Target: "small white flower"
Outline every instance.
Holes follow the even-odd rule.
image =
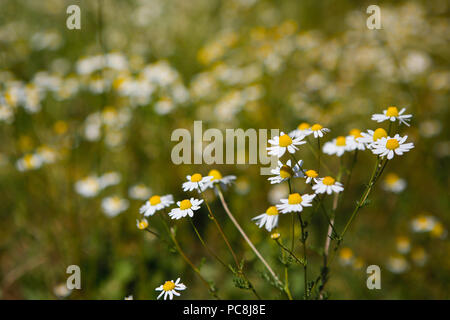
[[[182,187],[184,192],[189,191],[191,191],[195,189],[200,189],[199,192],[204,189],[206,184],[213,178],[212,176],[208,176],[204,177],[200,174],[196,173],[191,176],[190,174],[186,177],[188,181],[183,183]]]
[[[387,263],[387,269],[393,273],[399,274],[404,272],[408,270],[409,266],[408,262],[407,261],[403,256],[399,255],[398,256],[394,256],[390,257]]]
[[[133,295],[130,295],[125,297],[124,296],[124,300],[134,300]]]
[[[407,183],[404,179],[399,178],[399,176],[394,173],[390,173],[386,175],[386,177],[383,182],[383,188],[387,191],[398,193],[402,192],[406,187]]]
[[[199,209],[200,209],[200,204],[203,203],[203,200],[196,199],[191,197],[189,201],[189,199],[181,200],[183,201],[178,201],[177,204],[180,208],[175,208],[170,211],[169,216],[173,219],[180,219],[189,215],[189,217],[193,217],[195,211]]]
[[[372,115],[372,120],[379,122],[382,122],[386,120],[390,120],[391,122],[395,122],[397,119],[399,122],[399,124],[403,123],[408,126],[409,126],[408,122],[412,115],[403,115],[403,114],[406,109],[407,108],[403,108],[399,112],[396,106],[391,106],[384,110],[382,114],[376,114]]]
[[[338,182],[333,178],[329,176],[326,176],[326,177],[318,179],[317,183],[312,187],[316,194],[321,194],[326,192],[328,194],[332,194],[333,192],[338,193],[344,190],[343,185],[339,182]]]
[[[275,155],[280,158],[287,151],[292,154],[297,150],[298,150],[297,146],[306,143],[306,141],[302,141],[304,137],[303,136],[292,139],[291,137],[283,132],[281,131],[280,136],[276,136],[268,141],[272,146],[265,148],[269,151],[268,154],[271,155]]]
[[[299,160],[297,164],[293,167],[292,168],[291,161],[292,160],[288,160],[285,165],[280,161],[278,161],[278,165],[277,168],[271,170],[271,173],[276,176],[267,178],[271,183],[272,184],[277,184],[285,181],[291,178],[304,177],[304,175],[301,170],[302,164],[303,164],[303,160]]]
[[[361,136],[360,137],[356,137],[355,140],[359,143],[363,143],[368,149],[372,149],[373,147],[374,142],[375,142],[380,139],[388,136],[386,131],[382,128],[379,128],[374,131],[372,130],[368,130],[366,134],[366,132],[361,132]]]
[[[138,229],[143,230],[147,228],[149,224],[148,225],[148,220],[144,218],[140,220],[136,219],[136,224]]]
[[[124,211],[128,209],[129,205],[129,201],[125,199],[119,198],[118,196],[114,196],[112,197],[107,197],[103,199],[101,205],[104,212],[107,216],[112,217],[113,217]]]
[[[423,232],[428,232],[432,231],[435,226],[436,222],[437,224],[436,218],[430,215],[428,215],[422,214],[412,220],[411,226],[413,231],[416,232],[422,233]]]
[[[366,149],[365,143],[358,140],[358,139],[363,137],[361,131],[358,129],[353,129],[349,132],[349,136],[346,137],[346,142],[348,146],[348,150],[351,151],[358,150],[362,150],[362,151]]]
[[[346,266],[351,264],[354,262],[355,258],[353,251],[349,248],[348,247],[344,247],[340,250],[339,255],[339,260],[342,265]]]
[[[396,247],[398,252],[402,254],[406,254],[410,251],[411,245],[410,239],[406,237],[402,236],[398,236],[396,240]]]
[[[324,153],[331,155],[337,155],[338,157],[342,156],[345,152],[346,151],[351,151],[351,147],[352,148],[349,144],[350,141],[348,141],[349,139],[343,136],[339,136],[331,141],[332,142],[326,142],[323,147],[322,149]]]
[[[131,186],[128,191],[129,197],[133,199],[140,200],[144,200],[149,198],[151,194],[151,189],[146,186],[143,184],[138,184]]]
[[[310,125],[308,123],[304,122],[300,124],[299,124],[297,128],[289,133],[290,136],[294,138],[303,137],[307,136],[313,133],[310,129]]]
[[[77,193],[83,196],[88,198],[96,196],[100,191],[101,190],[100,183],[98,177],[94,176],[89,176],[80,180],[75,183],[75,189]]]
[[[20,159],[16,161],[16,166],[19,171],[26,171],[40,168],[44,162],[41,156],[36,154],[26,154],[25,156]]]
[[[149,198],[149,200],[140,208],[139,212],[145,216],[145,217],[150,216],[151,216],[157,211],[169,206],[174,203],[172,194],[168,194],[163,196],[155,195]]]
[[[279,214],[278,210],[276,206],[272,206],[267,209],[265,213],[259,215],[251,219],[256,221],[259,228],[265,226],[266,230],[270,232],[273,228],[277,227],[278,224]]]
[[[286,199],[280,199],[281,204],[276,205],[277,209],[282,213],[297,212],[301,212],[303,209],[303,207],[309,207],[313,205],[311,203],[312,201],[316,195],[315,194],[311,195],[307,194],[301,195],[298,193],[294,193],[289,195],[290,196]]]
[[[180,293],[176,292],[179,291],[185,290],[187,288],[184,284],[180,283],[180,278],[176,278],[178,279],[174,282],[173,280],[167,281],[162,285],[156,288],[155,290],[157,291],[161,291],[162,292],[158,295],[157,299],[160,299],[164,294],[164,300],[166,300],[168,296],[170,300],[172,300],[174,295],[176,296],[180,296]]]
[[[326,134],[324,133],[330,132],[330,129],[326,128],[319,124],[313,124],[309,130],[309,131],[314,134],[314,138],[321,138]]]
[[[209,188],[213,188],[215,183],[216,184],[218,183],[224,186],[227,186],[232,184],[235,179],[236,181],[236,176],[232,175],[226,176],[222,176],[221,172],[215,169],[209,170],[208,177],[211,177],[211,180],[210,180],[203,185],[202,190],[203,191]]]
[[[394,154],[398,155],[402,155],[415,147],[413,143],[404,143],[408,136],[401,137],[397,133],[393,138],[389,137],[385,138],[381,138],[374,143],[372,151],[373,153],[382,156],[387,156],[388,161],[394,157]]]
[[[306,179],[306,183],[308,184],[312,182],[310,181],[314,181],[314,183],[317,183],[318,179],[317,181],[318,173],[314,170],[310,169],[305,172]]]
[[[121,180],[121,176],[119,173],[115,172],[108,172],[104,174],[99,178],[99,181],[101,189],[114,185],[117,185]]]

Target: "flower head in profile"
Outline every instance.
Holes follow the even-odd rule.
[[[269,155],[274,155],[278,157],[282,157],[285,153],[287,151],[292,154],[299,148],[296,146],[306,143],[306,141],[302,141],[304,136],[300,137],[293,138],[281,131],[280,136],[276,136],[268,141],[272,146],[267,148]]]
[[[300,195],[299,193],[291,193],[287,199],[280,199],[281,204],[276,205],[277,209],[282,213],[296,212],[300,212],[303,211],[303,208],[312,206],[312,204],[311,203],[316,195],[315,194],[311,195],[307,194]]]
[[[326,128],[319,124],[315,124],[311,126],[309,130],[314,136],[314,138],[321,138],[328,132],[330,132],[330,129]]]
[[[170,211],[169,216],[173,219],[177,219],[177,220],[187,216],[192,217],[193,217],[195,211],[199,209],[200,209],[200,204],[203,203],[203,200],[196,199],[194,198],[189,198],[191,199],[187,199],[180,201],[177,202],[178,208],[175,208]]]
[[[182,283],[180,283],[180,278],[177,278],[175,282],[173,280],[167,281],[162,285],[156,288],[155,290],[157,291],[161,291],[162,292],[158,295],[157,299],[159,299],[163,296],[164,296],[164,300],[166,300],[168,296],[170,300],[172,300],[174,295],[176,296],[180,296],[180,293],[176,292],[178,291],[182,291],[186,289],[187,287]]]
[[[306,182],[308,184],[312,182],[317,183],[317,178],[319,174],[314,170],[310,169],[305,172]]]
[[[259,215],[251,219],[255,221],[259,228],[261,228],[265,226],[266,230],[270,232],[273,228],[277,227],[278,224],[279,214],[278,210],[276,206],[270,206],[266,211],[266,212]]]
[[[232,184],[235,179],[236,181],[236,176],[232,175],[224,176],[223,177],[220,171],[216,169],[213,169],[209,171],[208,176],[212,178],[204,184],[202,188],[202,191],[214,187],[214,184],[220,184],[224,186],[227,186]]]
[[[367,130],[367,132],[362,132],[360,133],[361,137],[356,137],[355,140],[359,143],[363,143],[368,149],[372,149],[375,142],[382,138],[386,138],[388,135],[385,129],[381,128],[377,128],[375,131],[371,130]]]
[[[204,177],[200,174],[199,173],[195,173],[195,174],[186,176],[188,182],[184,182],[182,186],[184,192],[185,191],[192,191],[195,189],[199,190],[204,190],[205,186],[209,181],[213,179],[213,177],[212,176],[208,176]]]
[[[346,151],[351,151],[350,141],[348,141],[349,139],[343,136],[339,136],[331,141],[325,143],[322,149],[324,153],[331,155],[336,155],[339,157],[343,155]]]
[[[151,196],[145,204],[140,208],[139,212],[145,216],[146,217],[151,216],[157,211],[169,206],[174,203],[172,194],[168,194],[163,196],[155,195]]]
[[[342,192],[344,190],[343,185],[339,182],[338,182],[333,178],[329,176],[326,176],[326,177],[318,179],[317,183],[312,187],[316,194],[321,194],[325,193],[329,194]]]
[[[285,181],[292,178],[303,177],[304,177],[303,173],[302,173],[301,169],[303,162],[303,160],[299,160],[293,167],[290,160],[288,160],[285,165],[280,161],[278,161],[278,165],[277,168],[271,170],[271,172],[274,176],[273,177],[269,177],[268,179],[271,183],[272,184],[277,184]]]
[[[304,122],[303,122],[298,125],[297,129],[293,130],[288,134],[294,138],[307,136],[313,133],[312,132],[310,129],[310,125],[308,123]]]
[[[114,197],[107,197],[103,199],[101,205],[104,212],[107,216],[112,217],[113,217],[124,211],[128,209],[129,205],[129,201],[127,199],[123,199],[117,196],[112,196]]]
[[[408,151],[414,148],[414,143],[405,143],[407,136],[401,137],[397,133],[394,137],[390,137],[382,138],[376,141],[373,145],[372,152],[383,157],[386,156],[388,160],[391,160],[395,154],[399,156]]]
[[[412,116],[413,115],[405,115],[403,114],[407,108],[403,108],[399,111],[398,112],[398,108],[394,106],[391,106],[384,110],[382,114],[373,114],[371,119],[378,122],[382,122],[388,120],[392,122],[399,121],[399,124],[403,123],[408,126],[410,126],[408,122]]]
[[[399,193],[403,191],[406,187],[406,182],[405,180],[400,178],[397,174],[393,173],[388,173],[385,178],[382,185],[385,190],[390,192]]]
[[[147,228],[149,224],[148,225],[148,220],[144,218],[140,220],[137,219],[136,222],[137,227],[139,230],[143,230]]]

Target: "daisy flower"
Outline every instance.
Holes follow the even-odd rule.
[[[223,177],[220,171],[216,170],[217,169],[213,169],[209,171],[208,176],[213,178],[205,183],[202,189],[202,191],[203,191],[209,188],[213,188],[214,184],[219,183],[225,186],[231,185],[234,180],[236,180],[236,176],[232,175],[227,176]]]
[[[314,138],[321,138],[323,137],[325,133],[330,132],[330,129],[326,128],[319,124],[313,124],[309,130],[311,134],[312,133],[314,134]]]
[[[382,128],[379,128],[374,131],[372,130],[368,130],[366,134],[366,132],[361,132],[361,137],[358,137],[354,139],[359,143],[363,143],[368,149],[372,149],[375,142],[382,138],[386,138],[388,136],[386,131]]]
[[[332,142],[326,142],[323,147],[323,152],[330,155],[336,155],[339,157],[343,155],[345,151],[350,151],[351,148],[347,142],[347,138],[343,136],[339,136],[331,141]]]
[[[398,252],[402,254],[406,254],[410,251],[411,247],[411,243],[409,238],[404,236],[398,236],[396,240],[396,247]]]
[[[101,189],[100,184],[98,177],[94,176],[89,176],[80,180],[75,183],[75,188],[76,192],[82,196],[89,198],[97,195]]]
[[[300,124],[299,124],[296,130],[291,131],[289,135],[293,137],[294,138],[311,135],[312,133],[311,129],[310,131],[310,126],[308,123],[304,122]]]
[[[292,154],[297,150],[298,150],[297,145],[300,145],[306,143],[306,141],[302,141],[303,137],[292,138],[288,135],[281,131],[280,136],[276,136],[268,141],[272,146],[265,148],[269,151],[268,154],[271,155],[275,155],[280,158],[287,151]]]
[[[144,218],[140,220],[136,219],[137,228],[141,230],[143,230],[147,228],[149,224],[148,225],[148,220]]]
[[[302,163],[303,165],[303,160],[298,161],[298,163],[293,167],[292,168],[291,161],[292,160],[288,160],[285,165],[280,161],[278,161],[278,164],[277,168],[271,170],[271,173],[276,176],[267,178],[271,183],[272,184],[277,184],[287,180],[291,178],[304,177],[304,175],[301,171]]]
[[[411,227],[414,232],[420,232],[418,233],[432,231],[436,223],[436,219],[433,216],[429,215],[422,214],[412,220],[411,225]]]
[[[382,114],[376,114],[372,115],[372,120],[379,122],[382,122],[386,120],[390,120],[391,122],[395,122],[397,119],[399,122],[399,124],[403,123],[408,126],[409,126],[408,122],[412,116],[413,115],[403,115],[403,114],[406,109],[407,108],[402,108],[399,112],[396,106],[391,106],[384,110]]]
[[[133,199],[140,200],[144,200],[149,198],[151,194],[151,189],[146,186],[143,184],[138,184],[131,186],[128,191],[129,197]]]
[[[255,221],[259,228],[265,226],[266,230],[270,232],[273,228],[277,227],[278,223],[279,214],[278,210],[276,206],[270,206],[266,211],[266,212],[255,217],[251,219]]]
[[[294,193],[289,195],[288,199],[280,199],[281,204],[276,205],[277,209],[282,213],[297,212],[301,212],[303,209],[303,207],[309,207],[313,205],[311,203],[312,201],[316,195],[315,194],[311,195],[307,194],[301,195],[298,193]]]
[[[280,233],[276,232],[275,232],[271,234],[271,239],[273,240],[277,240],[281,237]]]
[[[402,192],[406,187],[406,182],[405,180],[400,178],[397,174],[393,173],[388,173],[385,178],[383,182],[383,188],[387,191],[398,193]]]
[[[192,175],[187,175],[187,177],[186,177],[188,181],[183,183],[182,187],[184,192],[189,191],[191,191],[195,189],[198,189],[202,190],[205,188],[205,184],[214,178],[212,176],[208,176],[204,177],[200,174],[196,173],[191,176]]]
[[[312,182],[310,181],[315,181],[313,182],[317,183],[317,179],[316,178],[318,177],[318,173],[314,170],[310,169],[305,172],[306,179],[306,183],[308,184]]]
[[[189,199],[191,200],[187,199],[180,201],[178,201],[177,204],[180,208],[175,208],[170,211],[169,216],[173,219],[177,219],[177,220],[188,215],[193,218],[194,211],[200,209],[200,204],[203,203],[203,200],[196,199],[194,198]]]
[[[407,261],[404,257],[400,255],[395,255],[397,256],[393,256],[388,259],[387,266],[388,270],[394,273],[398,274],[403,273],[409,268],[409,265]]]
[[[167,281],[162,285],[156,288],[155,291],[160,291],[162,292],[158,295],[157,299],[160,299],[164,294],[164,300],[166,300],[168,296],[170,300],[172,300],[174,295],[176,296],[180,296],[180,294],[175,290],[181,291],[186,289],[187,288],[184,284],[180,283],[180,278],[176,278],[178,279],[174,282],[173,280]]]
[[[17,159],[16,166],[19,171],[24,171],[36,169],[40,168],[44,162],[41,156],[36,154],[27,154],[22,158],[18,160]]]
[[[352,264],[355,258],[353,252],[350,248],[346,247],[344,247],[340,250],[339,255],[339,260],[342,265],[346,266]]]
[[[128,209],[129,205],[129,201],[125,199],[123,199],[117,196],[112,196],[114,197],[107,197],[102,200],[101,206],[105,214],[110,217],[113,217],[124,211]]]
[[[413,143],[404,143],[408,136],[401,137],[397,134],[392,138],[390,137],[378,139],[373,145],[372,153],[382,156],[387,156],[388,161],[394,157],[394,153],[398,155],[402,155],[415,147]]]
[[[139,212],[145,216],[145,217],[150,216],[151,216],[157,211],[169,206],[174,203],[172,194],[168,194],[163,196],[155,195],[149,198],[149,200],[140,208]]]
[[[346,140],[349,147],[349,151],[360,150],[365,150],[366,147],[365,146],[364,142],[358,141],[360,140],[358,139],[363,137],[361,131],[358,129],[353,129],[351,130],[350,131],[348,137],[347,135],[347,140]]]
[[[326,176],[326,177],[318,179],[317,183],[312,187],[316,194],[321,194],[326,192],[328,194],[332,194],[332,192],[338,193],[344,190],[343,185],[339,182],[338,182],[333,178],[329,176]]]

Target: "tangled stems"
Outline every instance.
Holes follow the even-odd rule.
[[[211,219],[214,221],[217,228],[232,255],[235,262],[238,273],[245,280],[249,287],[249,288],[258,299],[262,299],[256,291],[253,285],[244,273],[235,253],[230,244],[219,223],[212,212],[212,211],[208,203],[204,194],[199,187],[198,190],[201,195],[206,205]],[[199,236],[198,232],[197,235]]]
[[[219,185],[216,185],[216,189],[223,207],[228,216],[240,233],[255,254],[269,272],[273,278],[279,286],[283,287],[283,283],[279,280],[277,276],[270,266],[260,253],[253,244],[249,238],[243,230],[229,209],[227,203],[226,203],[221,189]]]

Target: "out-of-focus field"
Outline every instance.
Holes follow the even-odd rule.
[[[155,287],[180,276],[189,289],[182,292],[182,299],[210,298],[198,278],[179,257],[151,235],[136,228],[139,209],[151,194],[173,194],[176,200],[187,198],[180,187],[186,176],[196,171],[206,174],[213,167],[238,178],[225,195],[232,211],[258,248],[281,275],[283,269],[278,260],[278,249],[268,233],[250,220],[287,192],[285,186],[272,185],[259,173],[260,165],[174,165],[171,160],[171,132],[177,128],[192,129],[194,120],[203,120],[204,128],[278,128],[289,133],[301,122],[320,123],[332,130],[324,140],[347,134],[351,128],[372,129],[378,127],[369,117],[393,104],[413,115],[410,127],[401,127],[416,149],[390,162],[382,180],[346,236],[339,260],[333,265],[327,289],[331,299],[448,299],[450,286],[449,201],[449,92],[450,86],[449,1],[381,1],[382,30],[369,30],[366,25],[368,1],[169,0],[117,1],[1,0],[0,21],[0,299],[52,299],[65,297],[66,267],[73,264],[81,266],[82,290],[74,290],[67,299],[121,299],[131,294],[137,299],[156,299]],[[214,280],[223,298],[252,299],[250,293],[235,288],[231,276],[209,258],[185,220],[177,221],[180,243],[209,279]],[[213,209],[237,252],[246,259],[250,278],[263,299],[284,298],[258,274],[264,268],[247,247],[211,191],[208,195]],[[374,157],[369,152],[360,155],[348,190],[336,216],[348,217],[370,174]],[[218,253],[232,261],[204,207],[195,216],[201,232]],[[318,217],[310,226],[310,245],[322,248],[328,224]],[[367,265],[380,265],[382,272],[382,290],[367,290]],[[66,7],[77,3],[81,9],[81,30],[66,29]],[[128,208],[116,215],[102,209],[102,200],[116,196],[128,201]],[[303,290],[301,267],[291,266],[292,295],[301,297]],[[322,258],[311,250],[309,262],[316,277]],[[77,191],[77,183],[89,176],[97,177],[85,182],[85,197]],[[307,167],[316,161],[307,152],[299,154]],[[340,164],[336,157],[323,156],[334,169]],[[280,221],[281,234],[288,232],[288,218]],[[149,217],[150,226],[160,227],[157,219]],[[342,229],[344,220],[338,218],[337,228]]]

